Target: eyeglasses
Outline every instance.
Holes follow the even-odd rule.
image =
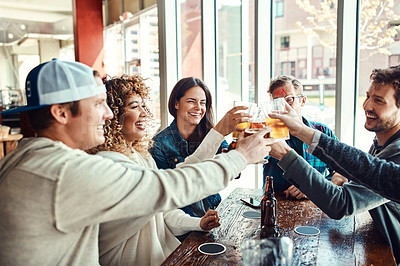
[[[295,96],[288,96],[284,97],[285,101],[289,104],[293,104],[295,98],[300,98],[304,96],[302,95],[299,95]]]

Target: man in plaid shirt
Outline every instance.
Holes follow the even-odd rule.
[[[268,92],[273,99],[283,97],[286,101],[297,113],[299,117],[303,122],[307,126],[320,131],[325,134],[333,138],[337,139],[332,130],[325,125],[317,122],[309,121],[301,115],[301,110],[306,102],[306,96],[303,95],[303,86],[298,80],[291,76],[281,75],[271,81],[269,87]],[[274,177],[274,188],[276,193],[280,194],[284,193],[288,197],[300,199],[306,196],[298,189],[283,178],[283,172],[277,164],[279,161],[274,158],[270,157],[268,163],[264,165],[264,170],[263,174],[264,178],[263,185],[265,185],[266,176],[270,176]],[[327,165],[316,157],[307,152],[308,145],[296,137],[291,135],[290,134],[290,139],[285,141],[291,147],[300,155],[312,166],[329,180],[332,180],[333,171],[328,168]],[[340,185],[347,180],[337,174],[335,174],[334,183]]]

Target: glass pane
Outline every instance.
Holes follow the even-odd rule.
[[[364,127],[365,119],[365,114],[362,106],[365,99],[366,92],[369,87],[370,82],[369,77],[374,68],[386,68],[400,64],[400,41],[399,43],[400,19],[399,13],[400,7],[400,1],[373,1],[361,0],[360,22],[359,59],[359,78],[358,82],[359,86],[358,95],[356,123],[356,133],[355,146],[367,152],[372,143],[372,140],[375,135],[374,132],[367,131]]]
[[[273,46],[274,52],[274,63],[272,71],[274,77],[281,75],[291,75],[298,79],[303,84],[304,90],[303,94],[307,96],[307,103],[302,109],[302,115],[308,119],[325,124],[334,131],[335,124],[335,82],[336,74],[335,70],[336,64],[336,38],[337,10],[336,1],[332,0],[318,1],[286,1],[276,0],[274,9],[276,13],[273,22],[274,32],[273,36],[274,40]]]
[[[216,0],[217,14],[217,85],[218,87],[216,91],[217,112],[218,116],[222,115],[233,106],[233,100],[247,100],[242,98],[242,48],[242,44],[241,1],[237,0]]]
[[[142,49],[140,51],[140,64],[139,69],[143,77],[147,78],[146,83],[151,89],[151,101],[150,107],[154,116],[155,120],[150,133],[154,135],[161,125],[160,91],[159,62],[158,23],[157,7],[155,7],[150,10],[140,15],[140,41]]]
[[[133,25],[127,26],[125,28],[125,43],[124,41],[125,49],[125,70],[126,74],[130,74],[141,73],[141,49],[142,44],[141,43],[142,39],[140,35],[140,27],[139,20],[136,18]]]
[[[105,70],[107,74],[112,77],[121,75],[124,73],[123,56],[122,40],[121,29],[121,24],[117,24],[106,28],[103,33],[104,35],[104,51],[105,49],[104,58]]]
[[[160,117],[160,102],[159,57],[158,34],[158,25],[157,8],[155,7],[125,21],[121,24],[105,29],[104,33],[105,37],[105,61],[107,74],[112,77],[124,74],[130,75],[139,74],[143,76],[146,80],[146,85],[150,87],[151,91],[151,100],[150,107],[155,118],[155,122],[149,130],[151,134],[155,134],[161,124]]]
[[[182,77],[186,77],[191,76],[203,79],[202,65],[202,35],[201,12],[201,0],[181,0],[180,6],[181,16],[181,39]]]
[[[255,19],[255,0],[249,0],[248,3],[248,12],[247,10],[248,15],[247,20],[248,18],[248,26],[247,35],[248,41],[247,39],[248,44],[247,51],[248,57],[247,62],[248,60],[248,99],[244,100],[250,102],[255,102],[255,23],[254,25]],[[243,48],[243,54],[246,52]],[[265,86],[261,86],[261,88],[265,88]]]

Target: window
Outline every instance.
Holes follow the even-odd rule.
[[[293,61],[289,62],[281,62],[280,70],[280,74],[283,75],[287,75],[296,76],[296,63]]]
[[[290,36],[284,36],[280,38],[281,40],[281,49],[289,48],[290,44]]]
[[[283,17],[284,5],[284,1],[276,1],[275,4],[275,17]]]
[[[389,66],[396,66],[400,65],[400,55],[393,55],[389,56]]]
[[[388,1],[380,1],[380,6],[371,5],[370,0],[361,0],[360,28],[362,26],[364,30],[360,30],[359,61],[358,89],[357,110],[355,132],[355,146],[360,149],[367,151],[371,145],[374,133],[366,130],[364,126],[365,120],[365,115],[362,104],[366,96],[366,91],[369,87],[370,82],[369,77],[373,68],[386,68],[387,67],[400,64],[400,58],[399,54],[400,48],[400,42],[397,41],[399,36],[399,29],[395,27],[399,24],[399,15],[393,12],[400,9],[400,1],[395,1],[391,3]],[[376,21],[381,21],[376,27]],[[387,42],[380,42],[383,38]],[[397,31],[393,31],[394,27]]]
[[[180,7],[181,15],[180,13],[181,21],[180,29],[181,56],[181,77],[193,76],[198,78],[203,79],[202,48],[202,34],[201,11],[201,0],[193,0],[191,1],[181,1]]]
[[[276,77],[280,74],[291,75],[300,80],[304,88],[304,93],[307,97],[307,102],[302,110],[302,114],[308,119],[326,124],[330,128],[334,131],[335,123],[335,91],[331,89],[335,87],[335,73],[333,69],[332,59],[335,59],[336,45],[336,37],[337,13],[336,8],[330,8],[330,6],[326,6],[330,1],[325,2],[313,1],[290,1],[291,5],[286,5],[284,11],[291,16],[283,16],[283,8],[284,1],[273,1],[274,6],[275,16],[273,23],[273,46],[274,66],[272,70],[272,77]],[[325,19],[321,21],[317,20],[322,13]],[[306,6],[304,2],[310,3]],[[311,20],[316,23],[310,23]],[[329,92],[326,91],[329,86]]]

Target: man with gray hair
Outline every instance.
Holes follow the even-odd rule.
[[[284,172],[284,178],[296,185],[311,200],[323,211],[332,218],[341,219],[368,210],[379,231],[391,247],[397,262],[400,266],[400,203],[392,201],[378,194],[356,181],[351,181],[339,187],[325,180],[289,147],[283,142],[275,143],[270,154],[281,161],[277,164]],[[375,138],[368,154],[399,164],[400,160],[400,67],[391,67],[384,69],[374,69],[370,76],[370,85],[366,93],[366,98],[363,104],[366,119],[365,124],[366,129],[375,133]],[[361,169],[369,169],[371,160],[361,159],[356,151],[348,150],[343,154],[336,153],[332,155],[328,155],[337,145],[328,149],[323,154],[335,161],[342,160],[339,165],[342,169],[334,167],[339,171]],[[369,170],[374,180],[383,167],[379,167],[379,171]],[[353,163],[352,167],[346,167],[342,159]],[[384,179],[381,183],[387,186],[394,186]],[[295,129],[289,125],[295,135],[302,138],[301,134],[297,134]],[[308,132],[308,128],[300,131]],[[360,170],[356,173],[361,174]],[[316,134],[324,135],[316,132]]]
[[[311,128],[318,130],[331,137],[336,139],[336,137],[332,131],[324,124],[307,120],[302,114],[302,109],[306,102],[307,98],[303,93],[303,87],[299,80],[289,75],[281,75],[271,80],[268,91],[269,94],[272,99],[279,98],[284,98],[287,103],[296,111],[299,120],[303,122],[303,124]],[[286,197],[291,197],[299,199],[306,197],[301,191],[283,178],[283,171],[277,165],[278,161],[274,158],[268,158],[269,162],[264,165],[264,170],[263,174],[264,178],[264,186],[265,184],[266,176],[270,176],[274,177],[274,188],[277,193],[284,193]],[[333,173],[327,166],[327,165],[316,157],[307,152],[308,145],[293,135],[290,135],[290,139],[285,141],[291,147],[312,166],[329,180],[331,180]],[[342,184],[341,180],[343,180],[340,175],[336,174],[333,183]]]

